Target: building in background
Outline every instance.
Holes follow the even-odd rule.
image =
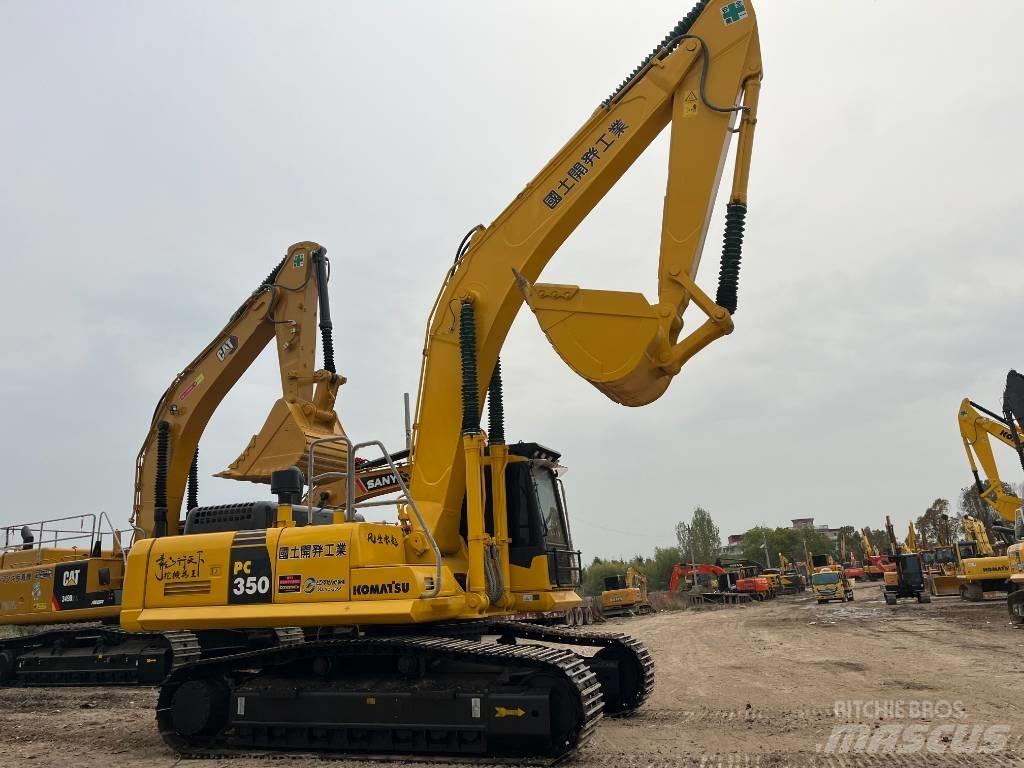
[[[815,525],[813,516],[809,518],[797,518],[791,520],[791,528],[798,530],[811,529],[826,536],[833,542],[837,542],[840,530],[837,528],[831,528],[827,525]]]
[[[728,536],[727,542],[720,550],[720,554],[727,556],[734,556],[742,554],[743,534],[733,534]]]

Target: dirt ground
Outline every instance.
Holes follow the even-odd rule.
[[[790,597],[747,607],[659,613],[648,617],[614,620],[603,626],[631,633],[647,642],[657,662],[657,687],[647,705],[630,719],[605,719],[593,741],[562,765],[575,767],[718,766],[725,768],[776,768],[812,766],[1024,766],[1024,700],[1017,692],[1024,670],[1024,629],[1008,625],[1003,600],[969,605],[948,597],[923,606],[906,600],[893,609],[883,604],[877,584],[858,585],[855,603],[818,605],[809,597]],[[0,767],[73,768],[132,768],[175,765],[178,761],[158,737],[153,718],[154,691],[141,689],[0,689]],[[248,768],[320,764],[314,759],[181,761],[190,768]]]

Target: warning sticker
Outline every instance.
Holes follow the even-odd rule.
[[[694,90],[688,90],[684,96],[683,117],[688,118],[695,116],[698,112],[698,105],[699,103],[697,95]]]

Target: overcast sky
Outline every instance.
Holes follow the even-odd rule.
[[[348,378],[337,405],[347,432],[402,447],[402,392],[415,390],[424,323],[441,279],[465,230],[493,219],[690,7],[684,2],[57,3],[0,1],[0,139],[3,149],[0,219],[3,294],[0,471],[5,494],[0,523],[103,509],[122,524],[130,515],[134,461],[158,397],[294,241],[314,239],[329,249],[338,367]],[[675,523],[703,504],[724,534],[812,515],[818,523],[880,526],[889,513],[900,530],[939,496],[952,499],[971,479],[955,421],[961,397],[998,407],[1007,368],[1024,366],[1019,333],[1023,326],[1019,131],[1024,115],[1018,82],[1024,3],[971,14],[962,2],[908,3],[757,1],[765,75],[753,162],[736,331],[692,360],[658,403],[636,410],[615,405],[561,363],[527,311],[520,314],[503,352],[508,438],[537,440],[563,451],[574,537],[585,556],[630,556],[673,542]],[[668,133],[657,140],[553,258],[543,280],[642,292],[654,299]],[[235,459],[279,395],[275,357],[268,349],[217,412],[202,443],[203,503],[269,497],[265,488],[207,477]],[[714,213],[700,282],[714,296],[723,208]],[[1003,451],[1005,479],[1019,481],[1021,468]]]

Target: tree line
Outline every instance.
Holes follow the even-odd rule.
[[[706,508],[696,507],[689,521],[681,521],[675,525],[676,542],[674,546],[656,547],[650,555],[637,554],[631,560],[594,558],[583,570],[582,585],[585,595],[598,595],[603,590],[605,577],[624,574],[630,565],[647,577],[649,589],[655,591],[667,589],[674,564],[681,562],[713,563],[722,556],[722,541],[719,528]],[[779,552],[794,562],[805,560],[805,553],[830,554],[838,561],[853,558],[862,563],[865,559],[864,537],[879,554],[890,552],[890,541],[884,527],[860,529],[847,525],[839,527],[836,542],[819,530],[756,526],[744,532],[740,551],[735,557],[756,561],[766,567],[779,565]],[[975,487],[971,486],[961,490],[957,503],[959,514],[950,514],[950,501],[937,497],[921,516],[913,518],[919,549],[932,547],[939,543],[953,543],[962,537],[962,516],[971,514],[989,525],[1000,523],[998,516],[981,500]],[[895,534],[901,542],[906,536],[907,529],[894,522]]]

